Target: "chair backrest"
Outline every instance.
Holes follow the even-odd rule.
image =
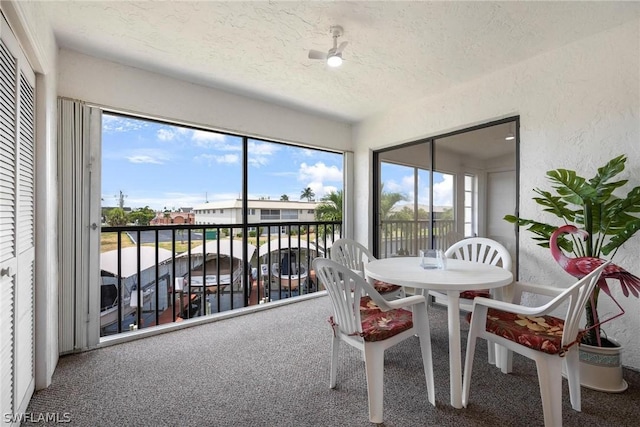
[[[342,238],[335,241],[332,245],[330,255],[331,259],[350,269],[359,271],[361,275],[364,275],[364,265],[368,262],[376,259],[366,247],[354,240],[345,238]]]
[[[326,289],[332,303],[334,312],[334,321],[341,333],[348,335],[356,334],[362,332],[360,313],[360,298],[367,294],[383,312],[391,309],[386,300],[361,276],[350,268],[344,266],[333,260],[325,258],[315,258],[312,263],[317,279]]]
[[[511,271],[512,267],[512,262],[511,257],[507,249],[497,241],[491,239],[480,237],[473,237],[464,239],[455,243],[445,251],[445,257],[450,258],[461,259],[475,262],[500,266],[505,269]]]
[[[573,342],[577,336],[581,319],[587,300],[592,293],[600,277],[603,270],[610,262],[607,261],[587,275],[566,289],[547,304],[541,307],[543,313],[547,314],[553,311],[563,304],[568,302],[567,312],[564,322],[562,345],[567,345]]]

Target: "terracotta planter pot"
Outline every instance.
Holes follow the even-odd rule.
[[[622,348],[618,342],[610,338],[608,340],[615,346],[611,347],[600,347],[583,344],[579,344],[580,373],[581,385],[591,389],[604,392],[617,393],[625,391],[629,385],[623,378],[621,358]]]

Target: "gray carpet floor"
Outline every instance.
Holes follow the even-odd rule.
[[[341,348],[337,389],[329,390],[330,330],[327,319],[331,310],[330,301],[325,296],[275,308],[60,358],[50,387],[35,393],[28,408],[29,413],[57,413],[70,419],[70,426],[368,426],[366,382],[362,358],[356,350],[345,345]],[[436,392],[436,408],[428,404],[417,337],[413,337],[385,352],[384,426],[542,426],[543,422],[535,364],[515,354],[513,374],[505,375],[486,363],[486,343],[480,340],[476,354],[469,407],[455,410],[449,404],[448,340],[446,310],[435,305],[430,311]],[[624,369],[630,389],[620,394],[602,393],[582,388],[582,413],[570,408],[567,383],[563,380],[563,421],[565,426],[640,426],[640,372]],[[462,320],[463,350],[468,325]]]

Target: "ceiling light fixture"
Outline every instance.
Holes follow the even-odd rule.
[[[336,53],[327,57],[327,65],[331,67],[338,67],[342,64],[343,60],[341,54],[342,53]]]
[[[512,132],[508,133],[506,137],[505,136],[505,140],[510,141],[515,139],[515,137]]]
[[[349,42],[345,41],[338,45],[337,40],[343,33],[343,28],[340,26],[331,26],[330,30],[333,40],[333,47],[326,52],[327,53],[311,49],[308,54],[309,59],[318,59],[325,60],[327,65],[334,68],[342,65],[343,61],[342,52]]]

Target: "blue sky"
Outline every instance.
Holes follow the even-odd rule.
[[[102,206],[117,206],[120,190],[125,196],[125,206],[135,209],[147,206],[156,210],[198,206],[206,201],[232,200],[241,197],[241,183],[242,139],[237,137],[104,113],[103,117],[102,150]],[[324,195],[343,188],[343,155],[255,140],[249,140],[249,195],[251,199],[266,198],[278,200],[284,193],[292,200],[299,200],[302,192],[306,187],[312,188],[318,200]],[[384,163],[382,169],[385,191],[403,193],[412,201],[414,196],[413,168]],[[434,200],[436,206],[452,206],[452,176],[435,173]],[[419,204],[428,205],[429,184],[428,174],[422,171],[419,180]]]
[[[235,199],[241,196],[242,163],[242,138],[107,114],[103,114],[102,153],[102,206],[116,206],[120,190],[126,196],[124,205],[134,209],[147,206],[153,209],[192,207],[210,201]],[[318,199],[329,193],[343,188],[342,155],[250,139],[249,146],[249,194],[252,199],[263,197],[279,200],[282,194],[287,194],[290,200],[299,200],[303,189],[310,186]]]
[[[412,204],[415,196],[414,177],[414,168],[390,163],[383,163],[381,167],[381,177],[384,184],[384,191],[389,192],[395,192],[404,194],[408,197],[407,201],[398,202],[398,205],[408,204]],[[434,206],[453,206],[453,190],[454,186],[453,175],[434,172]],[[421,205],[429,205],[429,173],[425,170],[420,170],[418,174],[418,203]]]

